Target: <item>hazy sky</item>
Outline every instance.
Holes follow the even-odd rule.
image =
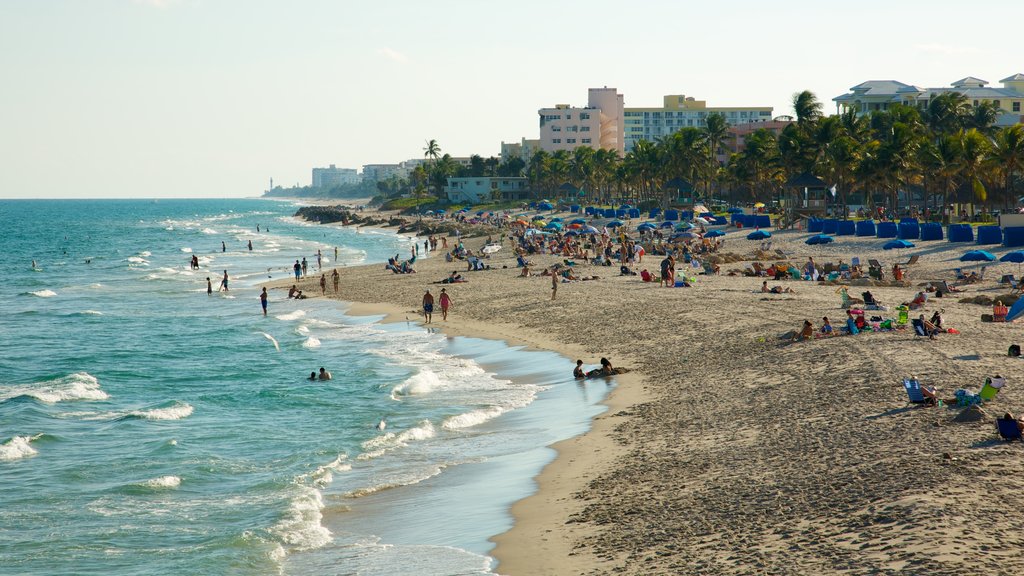
[[[1017,0],[861,2],[727,0],[541,1],[437,0],[423,1],[109,0],[0,0],[0,197],[215,197],[259,195],[272,176],[279,185],[309,184],[313,166],[352,167],[422,157],[425,139],[437,139],[444,153],[498,155],[501,142],[538,137],[537,109],[559,103],[585,105],[588,87],[617,87],[629,106],[659,106],[663,94],[687,94],[715,105],[775,106],[775,115],[791,113],[789,102],[794,92],[809,88],[834,112],[833,98],[866,79],[893,79],[924,86],[940,86],[970,74],[992,82],[1024,70],[1024,53],[1012,23],[1020,14]]]

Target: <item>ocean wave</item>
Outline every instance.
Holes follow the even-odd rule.
[[[335,460],[328,464],[318,467],[310,476],[312,482],[317,488],[321,488],[325,487],[333,482],[333,472],[344,472],[352,469],[351,464],[346,462],[347,458],[347,454],[340,454]]]
[[[274,337],[269,334],[265,332],[260,332],[264,337],[270,341],[278,352],[280,352],[280,347],[278,342]]]
[[[153,254],[149,251],[143,251],[139,253],[139,256],[144,257],[149,257]]]
[[[165,407],[145,410],[137,410],[128,413],[128,417],[153,420],[177,420],[185,418],[191,415],[194,410],[193,406],[183,402],[175,402],[173,405]]]
[[[37,439],[43,435],[41,433],[34,436],[15,436],[6,442],[0,445],[0,461],[11,461],[20,459],[38,454],[38,451],[33,448],[30,444],[33,440]]]
[[[437,434],[435,428],[429,420],[423,420],[417,426],[398,433],[390,432],[370,439],[362,443],[362,447],[365,451],[358,456],[357,460],[367,460],[381,456],[394,449],[404,447],[411,443],[425,440],[433,437]]]
[[[42,290],[34,291],[23,293],[23,295],[30,295],[39,297],[46,298],[57,296],[57,293],[51,290],[47,289]]]
[[[422,369],[421,371],[407,379],[393,388],[391,394],[392,399],[397,399],[402,396],[419,395],[423,395],[428,394],[441,385],[441,380],[436,373],[428,369]]]
[[[110,396],[101,389],[98,380],[93,376],[85,372],[81,372],[33,385],[23,385],[0,390],[0,402],[19,397],[30,397],[45,403],[51,404],[64,401],[87,400],[105,400]]]
[[[144,265],[148,265],[149,262],[145,259],[137,256],[127,257],[126,261],[131,264]]]
[[[299,551],[319,548],[331,542],[332,538],[331,532],[321,524],[322,520],[323,499],[321,493],[317,490],[308,486],[296,485],[300,493],[292,499],[287,510],[271,531],[280,541],[284,545]]]
[[[296,333],[300,335],[307,336],[309,335],[310,331],[309,332],[309,327],[305,325],[299,325],[295,330]]]
[[[181,483],[181,478],[173,475],[167,475],[147,480],[138,484],[139,486],[154,489],[171,489],[178,488]]]
[[[278,320],[287,321],[296,320],[305,316],[306,312],[303,310],[296,310],[289,313],[275,316]]]
[[[413,485],[438,475],[447,467],[444,465],[438,465],[427,471],[413,475],[407,475],[406,477],[383,482],[375,485],[357,489],[348,492],[342,495],[348,498],[359,498],[374,494],[389,489]]]
[[[442,428],[448,430],[458,430],[475,426],[495,418],[506,412],[505,408],[495,406],[489,408],[476,410],[447,418],[442,422]]]
[[[193,251],[193,249],[189,247],[182,247],[184,248],[180,248],[180,251],[184,253],[192,253]]]
[[[85,310],[80,313],[82,315],[102,316],[103,314],[102,312],[94,310]]]
[[[211,228],[204,228],[200,231],[204,234],[210,235],[214,235],[219,234],[219,232]]]
[[[321,346],[321,342],[317,337],[310,336],[303,342],[302,346],[308,349],[318,348]]]

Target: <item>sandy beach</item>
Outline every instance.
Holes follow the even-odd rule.
[[[379,264],[341,269],[340,293],[328,295],[353,304],[352,314],[387,313],[392,320],[419,320],[423,290],[448,289],[454,303],[447,323],[436,313],[432,325],[449,333],[505,340],[582,359],[590,368],[604,355],[631,372],[621,376],[590,433],[556,445],[560,456],[537,478],[539,493],[514,505],[515,528],[494,538],[500,574],[1009,574],[1024,570],[1020,508],[1024,505],[1021,444],[1004,444],[995,434],[993,418],[1024,409],[1023,360],[1007,357],[1007,346],[1021,341],[1018,324],[982,323],[992,307],[956,301],[964,296],[997,296],[1010,291],[996,283],[1001,274],[1019,274],[1015,264],[989,264],[984,282],[964,287],[965,293],[930,299],[922,314],[942,310],[944,325],[960,331],[930,340],[902,330],[818,339],[786,345],[777,336],[828,316],[837,327],[846,320],[835,286],[805,281],[768,281],[796,293],[761,294],[762,278],[726,275],[754,260],[758,243],[733,230],[721,250],[746,260],[722,265],[721,275],[699,275],[694,287],[670,289],[618,274],[618,268],[577,264],[578,274],[600,276],[598,280],[561,284],[553,301],[548,277],[520,278],[510,243],[486,261],[491,270],[467,272],[465,262],[446,263],[440,250],[416,262],[416,274],[396,275]],[[961,253],[978,246],[937,241],[900,251],[883,251],[881,238],[840,237],[832,245],[805,246],[806,232],[777,232],[772,243],[793,263],[879,259],[891,279],[891,264],[920,255],[903,286],[850,286],[852,297],[868,288],[890,311],[867,314],[895,318],[895,306],[912,299],[921,282],[954,279],[952,268],[979,269],[957,261]],[[961,387],[977,393],[986,377],[999,374],[1009,382],[977,421],[958,422],[959,408],[910,406],[901,381],[912,374],[947,398]],[[532,255],[536,271],[563,258],[549,255]],[[660,257],[648,256],[634,268],[657,272]],[[312,296],[321,294],[315,275],[298,286]],[[437,285],[454,269],[469,282]],[[478,237],[465,242],[476,251],[485,241]],[[291,285],[291,280],[273,283],[277,291]],[[992,246],[997,256],[1008,250]]]

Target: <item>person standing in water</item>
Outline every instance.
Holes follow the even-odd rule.
[[[259,234],[260,231],[260,226],[261,225],[257,224],[256,229]]]
[[[317,268],[318,270],[322,270],[322,254],[320,249],[318,249],[317,254]]]
[[[248,250],[251,251],[253,250],[252,240],[248,240]]]
[[[322,292],[322,293],[325,297],[326,294],[326,288],[327,284],[325,274],[322,274],[319,282]]]
[[[443,321],[447,321],[448,310],[452,303],[451,299],[445,288],[442,288],[440,294],[439,299],[439,303],[441,308],[442,316]]]
[[[337,265],[338,259],[338,248],[336,245],[334,248],[334,261]]]
[[[263,287],[260,297],[261,304],[264,317],[267,316],[268,296],[266,287]]]
[[[222,252],[226,252],[226,245],[223,240],[222,243]]]
[[[227,270],[224,270],[223,278],[222,279],[220,289],[224,291],[229,291],[228,285],[229,281],[228,273]]]
[[[212,295],[212,283],[210,277],[206,277],[207,285],[207,291],[208,295]]]

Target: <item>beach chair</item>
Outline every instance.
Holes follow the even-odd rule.
[[[923,321],[919,319],[912,319],[912,325],[915,332],[915,336],[928,336],[928,335],[923,324]]]
[[[859,257],[852,257],[851,262],[851,266],[854,267],[858,267],[862,264]]]
[[[1016,286],[1017,282],[1013,274],[1008,274],[1001,276],[998,284],[1007,284],[1011,286]]]
[[[927,403],[927,399],[922,392],[920,384],[916,379],[903,378],[903,384],[907,393],[909,402],[915,404],[923,404]]]
[[[963,273],[962,268],[954,268],[953,271],[955,275],[955,279],[958,280],[964,280],[968,277]]]
[[[1016,420],[1011,419],[997,418],[996,423],[998,433],[1001,438],[1007,441],[1019,440],[1024,441],[1024,438]]]
[[[908,261],[904,263],[900,263],[901,266],[911,266],[915,264],[919,261],[920,257],[920,255],[912,255]]]
[[[997,376],[995,377],[987,378],[982,388],[978,394],[982,401],[985,402],[993,400],[1005,384],[1005,378]]]
[[[880,269],[884,268],[883,267],[881,263],[878,260],[874,259],[870,259],[868,260],[869,266]]]

